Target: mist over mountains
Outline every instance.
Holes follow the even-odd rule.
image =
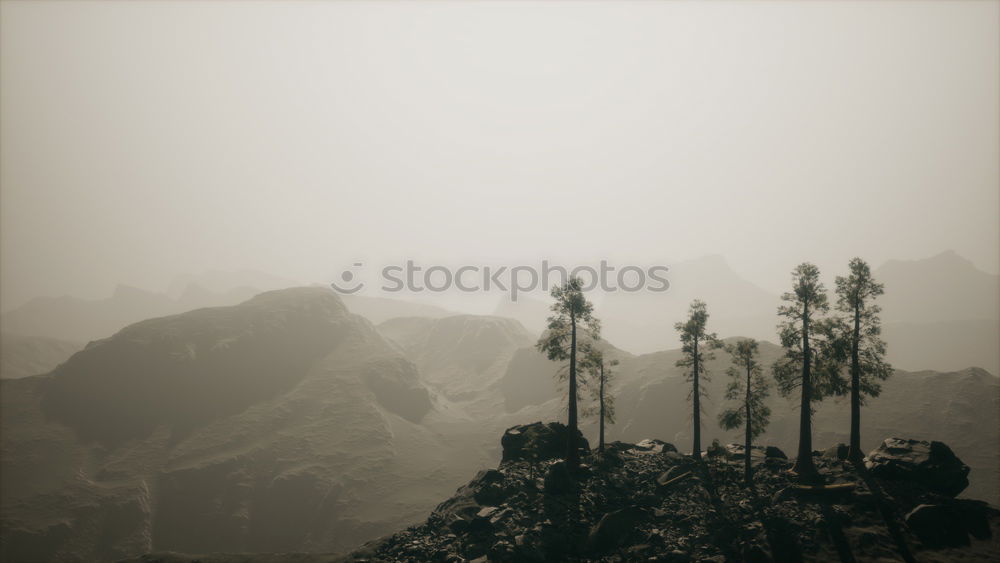
[[[114,560],[154,551],[207,552],[344,552],[417,521],[478,469],[495,465],[501,456],[496,437],[514,424],[565,418],[564,390],[555,376],[561,367],[536,351],[538,315],[548,315],[544,302],[520,301],[504,309],[513,316],[455,314],[444,308],[382,297],[340,296],[320,286],[262,292],[231,306],[241,291],[221,284],[193,299],[125,290],[97,303],[68,299],[38,300],[3,316],[4,327],[36,327],[31,346],[3,347],[5,371],[10,357],[20,366],[2,385],[0,482],[3,558],[15,560]],[[909,263],[889,263],[875,273],[887,285],[886,336],[896,372],[863,411],[864,448],[892,435],[945,441],[973,469],[965,496],[998,502],[1000,384],[988,363],[997,355],[996,325],[989,309],[970,306],[976,298],[987,304],[996,280],[950,255]],[[644,296],[623,295],[600,303],[598,315],[607,320],[599,347],[619,362],[616,385],[618,421],[609,427],[609,438],[635,442],[651,436],[690,448],[690,413],[672,327],[681,314]],[[677,295],[709,301],[711,329],[728,338],[748,335],[739,328],[743,322],[772,342],[776,297],[740,279],[720,258],[677,267]],[[710,400],[704,407],[703,441],[735,442],[739,437],[716,426],[728,360],[722,352],[708,365]],[[814,443],[821,449],[847,440],[849,408],[841,398],[820,403],[814,421]],[[771,395],[772,424],[758,442],[794,450],[798,415],[796,402]],[[108,331],[77,351],[50,343],[44,333],[61,331],[57,318],[74,318],[73,334],[93,333],[126,314],[151,316]],[[925,290],[956,295],[956,310],[920,307]],[[657,351],[638,354],[612,337],[616,334],[635,344],[656,341],[651,332],[669,342]],[[904,284],[925,289],[908,291],[917,312],[907,316],[908,304],[887,297]],[[764,341],[760,355],[765,364],[777,359],[781,348]],[[199,304],[184,313],[158,314],[183,303]],[[615,310],[640,320],[616,323]],[[593,439],[594,422],[584,419],[583,431]],[[927,361],[944,367],[902,369]],[[202,307],[209,298],[222,301],[221,306]]]
[[[908,370],[958,370],[973,366],[981,367],[994,374],[1000,371],[1000,276],[985,273],[951,250],[922,260],[889,261],[874,270],[874,277],[885,285],[887,294],[877,302],[883,308],[884,338],[888,344],[888,359],[894,366]],[[724,337],[737,335],[776,342],[776,310],[781,298],[741,278],[720,255],[674,264],[669,272],[670,288],[665,294],[611,292],[598,298],[595,309],[602,322],[602,335],[617,346],[634,353],[647,353],[679,346],[674,323],[684,315],[693,298],[708,302],[713,331]],[[535,296],[516,301],[502,300],[493,314],[516,318],[536,332],[543,330],[549,306]],[[827,289],[832,290],[834,276],[843,272],[825,271]]]
[[[1000,349],[991,343],[1000,340],[1000,276],[985,273],[951,250],[925,259],[905,261],[891,260],[875,269],[874,276],[886,286],[886,295],[880,299],[890,362],[904,369],[956,370],[976,365],[994,373],[1000,372]],[[674,264],[669,272],[670,289],[665,292],[614,292],[597,295],[596,310],[603,322],[603,337],[631,353],[647,353],[678,345],[673,325],[694,298],[709,303],[713,330],[722,336],[736,335],[775,341],[775,312],[781,298],[740,277],[720,255]],[[255,272],[209,272],[201,276],[177,276],[164,294],[119,285],[110,297],[96,301],[70,297],[38,298],[0,315],[0,326],[8,333],[84,343],[107,335],[132,322],[207,306],[236,304],[263,290],[288,287],[290,282],[279,277]],[[361,294],[341,296],[351,310],[377,324],[399,316],[438,318],[461,313],[461,301],[449,300],[449,307],[435,305],[431,294],[416,301],[407,295]],[[543,295],[530,294],[515,301],[500,297],[492,315],[516,319],[534,334],[544,330],[549,307]],[[829,289],[838,272],[823,272]]]

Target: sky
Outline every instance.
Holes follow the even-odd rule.
[[[4,310],[39,295],[107,296],[118,282],[163,291],[175,275],[213,270],[255,269],[305,282],[330,280],[353,262],[507,263],[537,260],[655,264],[721,253],[742,276],[776,293],[786,286],[793,265],[809,259],[824,269],[841,268],[856,254],[876,265],[888,259],[918,259],[952,248],[989,273],[1000,269],[1000,8],[997,2],[418,2],[55,2],[0,3],[0,306]]]

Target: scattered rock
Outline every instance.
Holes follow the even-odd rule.
[[[551,465],[545,474],[544,483],[544,493],[552,495],[566,494],[573,491],[575,487],[575,482],[566,463],[561,460]]]
[[[899,480],[910,480],[934,492],[953,497],[962,492],[969,485],[968,476],[970,468],[961,461],[946,444],[934,441],[930,442],[897,438],[887,438],[877,449],[872,451],[865,460],[865,465],[873,476],[884,479]]]
[[[841,443],[827,449],[823,452],[822,457],[832,460],[847,460],[849,448],[846,444]]]
[[[677,465],[670,468],[658,476],[656,480],[657,486],[661,488],[675,481],[672,481],[682,475],[691,471],[691,466],[686,464],[684,465]]]
[[[628,541],[635,531],[637,524],[647,517],[645,513],[641,508],[632,506],[605,514],[591,530],[587,540],[588,550],[598,553],[602,553],[619,546]]]
[[[681,463],[693,461],[691,459],[678,452],[673,451],[669,451],[662,454],[662,458],[672,463]]]
[[[469,522],[465,529],[465,533],[476,536],[488,535],[492,535],[494,530],[492,524],[488,518],[480,517],[476,517]]]
[[[493,469],[480,471],[472,481],[458,489],[453,497],[440,504],[434,511],[433,515],[441,519],[445,526],[457,533],[467,530],[469,523],[478,517],[484,506],[494,507],[500,505],[507,496],[502,486],[504,476],[500,471]]]
[[[708,447],[704,453],[709,457],[722,457],[726,455],[726,448],[722,446],[718,439],[714,439]]]
[[[856,561],[898,560],[897,541],[885,526],[884,508],[907,515],[899,530],[917,560],[995,560],[995,545],[989,541],[992,528],[1000,525],[1000,511],[982,502],[944,497],[916,479],[882,482],[878,499],[852,465],[838,462],[839,448],[816,460],[828,484],[851,483],[857,487],[849,493],[833,496],[828,492],[804,494],[795,491],[794,477],[788,473],[789,460],[771,456],[756,467],[753,489],[744,486],[742,464],[720,457],[707,457],[700,463],[672,451],[650,456],[652,449],[667,449],[661,442],[649,441],[640,445],[613,443],[606,449],[622,463],[606,464],[596,455],[582,456],[579,473],[572,474],[564,461],[511,461],[501,464],[501,471],[481,472],[431,515],[425,523],[403,531],[363,552],[367,561],[470,561],[486,557],[488,561],[595,561],[620,563],[630,561],[834,561],[842,559],[845,538]],[[946,458],[926,444],[925,456],[939,462]],[[498,504],[484,503],[494,489],[505,494]],[[692,475],[667,488],[661,485],[689,471]],[[767,448],[753,448],[753,457],[768,453]],[[940,467],[909,460],[912,467]],[[533,488],[536,481],[546,491],[541,495]]]

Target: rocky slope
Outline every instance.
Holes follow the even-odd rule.
[[[378,325],[379,331],[389,339],[398,344],[406,355],[416,364],[425,383],[451,400],[458,402],[483,401],[491,405],[490,396],[496,394],[495,387],[507,368],[514,353],[521,348],[533,346],[538,336],[529,333],[517,320],[501,317],[469,315],[457,315],[437,319],[406,317],[392,319]]]
[[[963,487],[968,469],[944,444],[891,439],[871,453],[860,471],[841,459],[838,447],[816,455],[816,462],[830,487],[820,491],[798,489],[787,473],[792,464],[778,449],[754,451],[751,456],[755,470],[752,488],[742,482],[743,449],[737,446],[712,451],[703,465],[677,452],[671,444],[648,440],[637,445],[615,442],[603,456],[588,452],[576,480],[558,458],[566,435],[562,425],[540,423],[510,429],[504,437],[504,460],[497,469],[480,471],[474,479],[441,504],[424,523],[369,544],[348,556],[347,561],[641,561],[877,561],[900,560],[941,561],[992,561],[1000,554],[1000,511],[984,502],[952,498]]]

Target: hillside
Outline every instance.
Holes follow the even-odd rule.
[[[297,550],[337,552],[416,520],[468,472],[491,459],[477,436],[469,436],[462,422],[435,412],[432,395],[417,377],[417,370],[360,317],[349,314],[336,295],[318,287],[267,292],[237,306],[206,309],[137,323],[89,346],[50,374],[2,382],[2,466],[0,470],[0,514],[3,560],[112,560],[155,550],[257,552]]]
[[[911,322],[896,322],[886,323],[883,328],[883,338],[888,343],[887,359],[894,367],[910,371],[926,369],[940,371],[947,371],[969,367],[980,367],[995,375],[1000,375],[1000,319],[969,319],[925,323]]]
[[[453,401],[462,402],[485,398],[495,393],[495,387],[517,349],[533,345],[537,337],[529,332],[516,320],[501,317],[466,315],[457,315],[436,319],[404,317],[389,320],[377,326],[379,331],[400,346],[406,355],[417,365],[423,381],[429,386]]]

